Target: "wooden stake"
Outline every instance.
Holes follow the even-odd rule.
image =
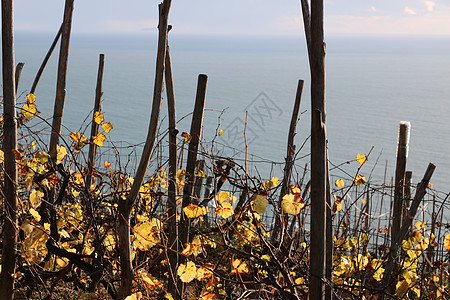
[[[399,256],[399,254],[401,243],[406,236],[407,233],[417,212],[417,210],[425,194],[431,178],[436,167],[433,163],[429,163],[428,167],[421,182],[419,184],[414,198],[411,206],[408,212],[407,217],[403,221],[401,228],[397,236],[393,241],[391,245],[385,270],[380,286],[380,297],[384,297],[385,289],[391,285],[395,286],[397,280],[393,273],[395,267],[396,261]]]
[[[3,133],[4,173],[4,212],[2,256],[0,287],[0,294],[2,299],[8,300],[12,300],[14,295],[14,278],[15,270],[18,227],[17,220],[17,167],[15,155],[12,151],[17,149],[16,97],[15,78],[14,27],[13,0],[2,0],[2,64],[3,86],[3,114],[4,118]]]
[[[195,176],[194,172],[197,162],[198,149],[200,141],[203,122],[204,108],[206,96],[207,79],[208,79],[207,75],[201,74],[198,78],[197,92],[190,131],[191,139],[189,143],[188,155],[186,168],[185,183],[183,193],[182,209],[187,206],[193,201],[193,191]],[[190,223],[183,212],[181,215],[179,233],[180,231],[180,241],[183,246],[189,241],[189,229]]]
[[[169,228],[168,239],[168,246],[170,250],[168,253],[169,265],[169,271],[168,291],[176,300],[181,299],[181,291],[182,285],[181,281],[177,281],[177,276],[176,272],[178,265],[178,254],[180,251],[180,245],[178,241],[177,207],[176,199],[177,193],[176,179],[177,171],[177,135],[178,131],[176,128],[176,108],[172,68],[169,43],[167,47],[165,62],[165,78],[168,107],[169,133],[169,172],[168,176],[169,180],[168,191],[168,224]]]
[[[309,46],[311,78],[311,109],[312,113],[311,124],[311,236],[309,290],[309,295],[310,299],[325,299],[325,288],[324,281],[325,277],[326,221],[327,181],[327,172],[326,168],[327,162],[327,151],[325,93],[325,50],[326,46],[324,40],[324,0],[311,1],[310,34],[310,42],[311,48]]]
[[[57,151],[57,145],[58,145],[61,132],[63,114],[66,96],[66,86],[68,63],[69,48],[74,4],[74,0],[66,0],[65,5],[64,18],[62,28],[61,42],[59,58],[57,80],[56,95],[54,107],[51,136],[49,150],[51,158],[56,161]]]
[[[37,87],[37,85],[48,62],[61,36],[63,28],[64,22],[60,27],[58,32],[56,36],[41,65],[36,75],[32,86],[30,90],[30,93],[34,94]]]
[[[93,137],[97,135],[99,126],[95,121],[95,112],[102,112],[102,106],[101,99],[103,94],[102,89],[102,84],[104,65],[104,54],[99,54],[99,63],[97,80],[93,116],[91,126],[91,138],[90,136],[91,141],[89,146],[88,165],[88,173],[86,179],[86,187],[89,192],[92,182],[92,177],[95,164],[96,153],[97,149],[97,145],[92,142]]]
[[[165,62],[168,40],[168,18],[171,5],[171,0],[165,0],[159,6],[159,31],[154,90],[151,117],[146,141],[138,168],[135,175],[133,184],[130,191],[125,200],[119,202],[119,209],[120,213],[119,222],[119,252],[121,267],[121,276],[120,297],[124,298],[131,294],[132,288],[133,272],[133,268],[131,260],[130,237],[130,217],[133,206],[137,198],[141,186],[144,180],[145,175],[155,143],[158,130],[158,125],[161,108],[163,85]]]
[[[17,98],[17,93],[20,79],[22,68],[23,70],[24,63],[21,62],[17,64],[15,72],[15,88],[16,96]]]
[[[395,181],[394,198],[392,216],[391,239],[391,246],[397,238],[400,227],[402,223],[402,219],[404,204],[404,193],[405,181],[406,165],[408,153],[408,149],[410,130],[410,123],[405,121],[399,122],[399,130],[397,152],[397,160],[395,177]],[[394,292],[395,284],[390,288],[390,293]]]
[[[304,84],[304,80],[299,80],[298,83],[297,92],[291,119],[288,137],[287,148],[287,152],[283,178],[278,204],[278,209],[281,214],[281,205],[282,199],[286,194],[289,188],[292,169],[294,164],[295,148],[294,140],[296,133],[296,129],[301,101],[302,93]],[[279,235],[283,236],[283,233],[285,229],[285,225],[282,225],[281,219],[277,217],[275,220],[275,224],[271,239],[272,244],[275,244],[279,239]]]

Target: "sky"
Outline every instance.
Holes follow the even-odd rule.
[[[173,34],[188,35],[270,36],[290,36],[303,34],[300,0],[173,0],[169,20],[173,27]],[[325,0],[325,31],[327,35],[450,35],[450,0]],[[73,27],[73,33],[105,33],[138,34],[156,30],[158,14],[157,6],[162,1],[148,0],[75,0]],[[62,20],[64,5],[64,0],[15,0],[14,4],[15,10],[15,31],[56,32]]]

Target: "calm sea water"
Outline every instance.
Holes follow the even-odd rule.
[[[355,159],[356,153],[367,153],[374,147],[369,161],[361,172],[367,176],[373,171],[372,179],[376,182],[382,184],[386,162],[388,179],[394,174],[398,124],[402,120],[411,121],[411,132],[408,170],[413,171],[413,182],[419,182],[429,162],[435,162],[437,168],[432,181],[438,191],[450,191],[450,127],[448,123],[450,88],[450,38],[410,37],[329,37],[327,41],[327,124],[330,158],[333,165]],[[203,73],[209,75],[204,126],[204,139],[211,142],[217,128],[224,129],[224,134],[216,139],[216,144],[212,152],[234,157],[243,165],[243,131],[246,118],[249,161],[253,173],[259,172],[263,178],[273,175],[281,177],[282,164],[286,153],[286,141],[298,80],[305,79],[305,85],[296,139],[298,149],[309,135],[310,81],[308,61],[302,36],[287,38],[257,38],[179,37],[175,35],[170,37],[178,119],[188,115],[193,109],[198,74]],[[103,107],[106,119],[114,124],[111,140],[138,144],[144,141],[147,133],[153,90],[156,36],[73,36],[70,53],[66,108],[64,118],[65,134],[78,130],[93,107],[99,53],[105,53],[104,94]],[[16,33],[16,61],[25,63],[19,87],[22,99],[29,90],[35,75],[53,39],[51,35],[31,35],[27,33]],[[36,91],[38,109],[50,119],[55,95],[57,55],[53,56]],[[343,166],[343,170],[333,169],[332,175],[349,180],[359,166],[354,162]],[[309,142],[298,154],[297,168],[300,173],[308,160]],[[179,122],[179,131],[189,131],[190,116]],[[164,117],[168,108],[163,104],[163,128],[167,127]],[[211,144],[205,144],[204,151],[210,151]]]

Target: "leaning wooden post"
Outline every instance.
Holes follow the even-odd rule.
[[[21,73],[24,65],[25,64],[21,62],[17,64],[15,72],[15,86],[16,98],[17,96],[18,86],[19,84]]]
[[[206,96],[207,80],[208,79],[207,75],[202,74],[198,76],[198,81],[196,97],[192,120],[190,132],[191,138],[189,145],[187,162],[186,167],[185,183],[183,191],[182,209],[186,207],[193,201],[193,191],[195,179],[195,169],[197,162],[198,149],[200,141],[203,122],[204,109]],[[190,224],[189,220],[183,212],[181,215],[179,233],[180,242],[183,246],[189,241],[189,230]]]
[[[289,188],[292,169],[294,164],[295,152],[295,146],[294,141],[296,133],[296,129],[300,107],[304,82],[304,80],[299,80],[298,83],[296,96],[290,124],[287,146],[287,152],[283,178],[281,189],[279,197],[278,208],[281,214],[281,216],[275,219],[275,224],[271,239],[272,244],[274,244],[278,241],[283,242],[280,239],[280,233],[282,238],[285,227],[286,226],[282,226],[281,221],[282,215],[281,206],[282,199],[286,194]]]
[[[130,219],[132,208],[137,198],[141,186],[144,180],[145,175],[157,137],[159,119],[161,108],[163,88],[165,61],[168,39],[168,20],[171,3],[171,0],[165,0],[159,6],[159,30],[157,56],[156,62],[155,81],[151,116],[146,140],[139,165],[135,175],[133,184],[129,193],[126,199],[119,202],[119,252],[121,268],[121,276],[120,297],[124,298],[131,294],[132,289],[133,269],[131,258],[130,225]]]
[[[180,249],[178,240],[177,211],[177,205],[176,201],[177,191],[176,181],[177,169],[177,135],[178,131],[176,128],[176,108],[174,88],[170,52],[170,48],[168,44],[167,47],[165,62],[165,78],[168,107],[169,133],[169,169],[168,176],[169,180],[168,191],[168,217],[167,221],[169,229],[168,236],[168,254],[169,266],[168,271],[169,275],[168,288],[168,292],[176,299],[181,299],[180,289],[182,288],[181,281],[177,283],[176,271],[178,266],[178,254]]]
[[[56,95],[54,107],[51,136],[49,149],[50,155],[53,160],[56,160],[57,152],[57,145],[58,145],[61,132],[63,114],[66,96],[66,86],[68,63],[69,48],[74,4],[74,0],[66,0],[65,5],[64,18],[62,28],[62,32],[60,50],[58,68],[57,80]]]
[[[380,286],[380,299],[384,296],[386,288],[393,285],[395,290],[397,280],[394,272],[395,268],[396,261],[400,254],[400,247],[402,242],[405,238],[408,232],[414,218],[417,212],[419,206],[425,194],[431,178],[436,167],[433,163],[429,163],[429,164],[422,180],[419,184],[417,188],[416,193],[409,210],[407,216],[403,221],[401,228],[398,233],[396,238],[392,241],[390,249],[386,266]]]
[[[30,93],[34,94],[37,87],[37,85],[46,66],[61,36],[64,25],[64,23],[62,23],[56,36],[41,65],[36,75],[32,86],[30,90]]]
[[[310,56],[311,86],[311,107],[312,111],[311,126],[311,217],[310,260],[309,295],[310,299],[325,299],[325,287],[324,283],[325,275],[326,224],[327,178],[327,172],[326,168],[327,162],[326,112],[325,105],[325,56],[324,27],[324,0],[311,1],[310,36],[311,41]]]
[[[95,162],[97,148],[96,144],[92,143],[92,138],[98,134],[99,125],[95,121],[95,116],[96,112],[102,112],[102,106],[101,99],[103,94],[102,89],[102,85],[104,65],[104,54],[99,54],[99,63],[95,99],[93,115],[91,126],[91,142],[89,146],[88,165],[88,173],[86,179],[86,186],[88,190],[90,190]]]
[[[395,177],[394,199],[393,206],[392,218],[391,239],[391,245],[395,242],[402,223],[402,219],[404,204],[404,193],[405,181],[406,165],[408,153],[408,148],[410,132],[410,123],[402,120],[399,124],[398,144],[397,149],[397,159]],[[392,293],[395,288],[395,283],[390,289]]]
[[[14,281],[18,227],[17,220],[17,167],[15,155],[12,151],[17,149],[16,97],[15,82],[14,26],[13,5],[13,0],[2,0],[2,65],[3,87],[3,114],[4,118],[3,133],[4,175],[4,185],[3,189],[5,198],[4,205],[4,209],[2,257],[0,287],[0,294],[2,299],[9,300],[13,300]]]

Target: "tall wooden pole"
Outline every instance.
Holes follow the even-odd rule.
[[[99,125],[95,121],[95,112],[102,112],[102,105],[101,100],[103,92],[102,91],[102,85],[104,66],[104,54],[99,54],[99,64],[98,69],[95,99],[94,104],[94,108],[91,126],[91,139],[98,134]],[[88,163],[88,173],[86,179],[86,186],[89,191],[92,183],[93,170],[95,166],[95,162],[97,147],[97,145],[91,142],[89,146]]]
[[[195,177],[195,169],[197,162],[198,149],[201,138],[201,135],[203,123],[204,110],[206,95],[207,81],[208,77],[204,74],[200,74],[198,77],[197,91],[190,131],[191,136],[191,140],[189,143],[188,155],[186,167],[185,183],[183,191],[182,209],[192,203]],[[190,239],[189,235],[190,227],[190,221],[186,216],[184,212],[182,212],[179,224],[179,241],[183,248]],[[185,257],[179,256],[179,262],[182,263],[185,261]],[[184,290],[184,286],[181,287],[181,295],[183,298]]]
[[[171,0],[165,0],[159,6],[159,23],[158,28],[159,30],[154,89],[153,98],[152,109],[147,137],[144,147],[139,165],[135,175],[133,184],[130,191],[126,199],[119,202],[119,209],[120,213],[119,220],[119,252],[121,267],[121,278],[120,295],[123,299],[132,293],[133,268],[131,259],[130,224],[130,219],[132,208],[138,196],[141,185],[142,185],[155,143],[157,135],[159,119],[161,108],[163,88],[165,62],[168,40],[168,20],[171,4]]]
[[[400,254],[400,250],[401,244],[403,240],[406,236],[412,224],[412,222],[417,212],[419,206],[425,194],[430,181],[436,167],[433,163],[429,163],[426,171],[423,177],[416,190],[416,193],[412,202],[411,206],[408,211],[407,218],[404,219],[400,229],[395,239],[392,241],[386,265],[384,274],[380,284],[380,289],[379,298],[383,300],[387,290],[388,294],[390,289],[386,289],[393,284],[395,292],[396,283],[395,268],[396,261]]]
[[[1,268],[0,291],[1,299],[9,300],[13,299],[14,279],[16,257],[17,229],[17,181],[17,167],[15,155],[11,150],[16,150],[17,146],[16,98],[15,81],[14,35],[13,4],[13,0],[2,0],[2,55],[3,95],[4,117],[3,134],[4,170],[4,190],[5,204],[3,231],[2,263]]]
[[[403,211],[405,203],[404,198],[405,179],[407,158],[408,154],[408,148],[410,132],[410,122],[403,121],[399,123],[398,143],[397,150],[397,159],[395,175],[395,180],[394,197],[392,217],[391,239],[391,245],[394,244],[398,236],[402,222]],[[395,283],[389,287],[389,292],[394,293],[395,291]],[[398,268],[397,261],[394,266],[395,271]]]
[[[324,281],[325,277],[326,221],[327,179],[326,119],[325,98],[325,54],[326,46],[324,40],[324,0],[312,0],[311,5],[310,42],[311,40],[310,57],[311,81],[311,109],[312,113],[311,124],[311,227],[310,270],[309,283],[310,299],[325,299],[325,288]]]
[[[284,174],[279,199],[278,208],[281,213],[281,205],[282,199],[285,195],[289,189],[290,181],[292,170],[293,165],[294,165],[295,147],[294,141],[296,133],[296,129],[300,107],[304,83],[304,80],[299,80],[298,83],[296,96],[293,110],[291,120],[288,137],[286,161],[284,170]],[[271,239],[272,244],[274,244],[278,241],[282,242],[284,241],[280,241],[280,233],[283,238],[283,233],[285,229],[285,225],[282,225],[281,218],[276,218],[274,227]]]
[[[58,68],[56,93],[53,116],[52,127],[49,150],[52,159],[56,160],[57,152],[57,145],[58,145],[61,132],[63,114],[66,96],[66,86],[70,40],[74,4],[74,0],[66,0],[65,5],[64,18],[62,28],[61,43],[60,48]]]
[[[165,78],[168,107],[169,133],[169,171],[168,176],[169,180],[168,189],[168,200],[167,204],[168,208],[168,225],[169,229],[168,238],[168,247],[169,273],[168,292],[176,299],[181,299],[181,281],[177,281],[177,276],[176,272],[178,265],[179,242],[178,241],[177,208],[176,198],[177,194],[176,178],[177,172],[177,134],[178,132],[176,128],[176,108],[174,87],[169,44],[167,48],[165,63]]]

